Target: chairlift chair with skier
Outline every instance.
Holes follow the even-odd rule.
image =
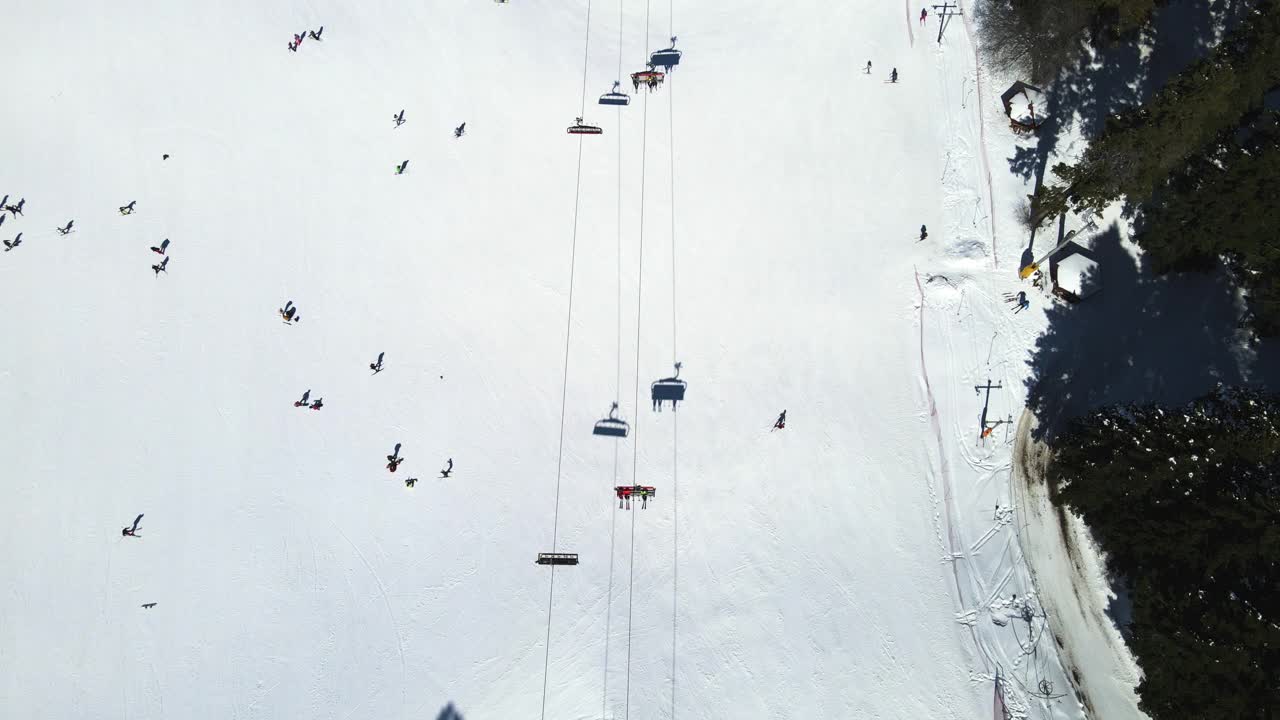
[[[620,81],[614,81],[612,91],[600,96],[599,101],[599,105],[625,106],[629,105],[630,97],[624,93],[619,92],[620,86]]]
[[[611,437],[626,438],[629,431],[629,424],[615,416],[618,409],[618,403],[614,402],[607,418],[597,421],[594,426],[593,435]]]
[[[574,119],[576,124],[567,128],[567,134],[582,135],[597,135],[602,134],[602,127],[587,125],[583,124],[583,118],[579,117]]]
[[[687,386],[686,382],[677,378],[683,363],[675,363],[676,375],[658,380],[651,384],[651,396],[654,410],[660,411],[663,402],[670,401],[674,412],[678,402],[683,400]]]
[[[654,69],[654,65],[650,65],[648,70],[632,73],[631,77],[634,89],[638,91],[641,85],[648,87],[651,91],[661,86],[665,77],[665,72]]]

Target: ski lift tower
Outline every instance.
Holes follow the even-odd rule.
[[[943,32],[950,17],[963,14],[963,11],[958,7],[958,3],[951,3],[944,0],[942,5],[932,5],[936,15],[939,19],[939,31],[937,41],[940,45],[942,39]]]

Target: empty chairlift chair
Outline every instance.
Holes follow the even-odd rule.
[[[599,105],[628,106],[631,98],[624,93],[619,92],[620,82],[615,81],[611,92],[602,95],[599,99]]]
[[[649,65],[657,67],[662,67],[666,72],[670,72],[671,68],[679,64],[682,53],[674,47],[677,38],[671,37],[672,47],[651,53]]]
[[[592,435],[611,437],[623,438],[627,437],[629,429],[628,423],[616,417],[616,412],[618,408],[618,403],[613,403],[608,417],[595,423]]]
[[[579,565],[577,553],[539,553],[535,564],[544,565]]]
[[[663,378],[651,384],[651,396],[654,410],[660,411],[664,401],[671,401],[673,411],[675,410],[678,402],[684,399],[687,383],[677,377],[683,364],[675,363],[676,375],[669,378]]]
[[[601,127],[583,124],[583,118],[577,117],[574,125],[566,129],[569,134],[580,135],[598,135],[603,133]]]

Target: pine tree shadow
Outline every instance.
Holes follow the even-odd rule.
[[[1224,273],[1172,273],[1157,277],[1152,274],[1145,259],[1134,259],[1132,246],[1121,242],[1117,225],[1112,225],[1089,244],[1098,265],[1091,282],[1101,283],[1101,291],[1075,306],[1056,301],[1048,311],[1048,325],[1027,362],[1032,370],[1026,382],[1028,407],[1040,418],[1039,436],[1051,438],[1065,428],[1065,422],[1100,406],[1136,402],[1184,403],[1207,393],[1219,383],[1237,385],[1273,385],[1280,377],[1280,340],[1252,343],[1250,334],[1240,327],[1243,315],[1237,292]]]

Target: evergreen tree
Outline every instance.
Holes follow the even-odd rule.
[[[1215,265],[1220,257],[1227,261],[1241,285],[1247,289],[1257,329],[1267,335],[1280,331],[1280,243],[1276,239],[1271,210],[1280,180],[1280,113],[1258,114],[1248,126],[1224,134],[1205,151],[1197,154],[1142,208],[1140,228],[1134,239],[1147,250],[1156,271],[1200,268]]]
[[[1081,161],[1073,165],[1059,164],[1052,169],[1067,185],[1042,188],[1037,197],[1037,213],[1042,217],[1057,216],[1073,206],[1075,210],[1098,212],[1124,195],[1132,204],[1144,201],[1193,155],[1225,131],[1238,125],[1245,115],[1262,107],[1264,94],[1280,83],[1280,17],[1275,0],[1261,0],[1248,14],[1240,28],[1229,35],[1210,55],[1176,76],[1147,103],[1109,118],[1102,135],[1092,140]]]
[[[1084,518],[1107,555],[1109,571],[1127,578],[1132,594],[1131,646],[1146,675],[1138,689],[1142,708],[1157,720],[1192,718],[1273,718],[1280,709],[1280,396],[1245,390],[1227,390],[1202,399],[1185,408],[1167,409],[1153,405],[1103,409],[1074,422],[1056,446],[1048,480],[1055,502],[1068,505]]]

